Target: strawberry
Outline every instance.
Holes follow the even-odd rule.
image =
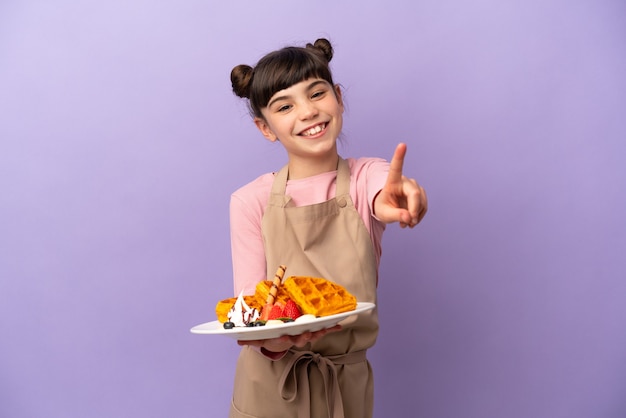
[[[283,313],[283,309],[284,305],[279,302],[275,303],[277,304],[274,304],[269,313],[267,320],[277,319],[284,316]]]
[[[289,299],[286,303],[285,307],[282,314],[285,318],[286,317],[290,318],[294,320],[302,315],[301,311],[297,305],[293,300]]]
[[[267,321],[270,313],[274,305],[272,304],[268,304],[264,305],[261,311],[261,314],[259,319],[263,321]]]

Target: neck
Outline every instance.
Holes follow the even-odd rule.
[[[316,159],[309,158],[302,160],[295,158],[290,158],[288,165],[289,169],[289,179],[294,180],[309,177],[328,172],[337,170],[339,156],[336,152],[333,156]]]

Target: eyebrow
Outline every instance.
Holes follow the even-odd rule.
[[[314,81],[307,86],[306,90],[309,91],[316,87],[317,85],[322,84],[330,84],[325,80],[323,80],[319,79]],[[283,96],[276,97],[270,100],[266,107],[270,107],[271,106],[276,102],[289,99],[291,96],[287,95],[283,95]]]

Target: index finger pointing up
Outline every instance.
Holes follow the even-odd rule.
[[[403,168],[404,158],[406,154],[407,148],[406,144],[400,143],[396,148],[393,156],[390,162],[389,173],[387,183],[393,183],[401,181]]]

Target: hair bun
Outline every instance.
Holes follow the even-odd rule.
[[[249,98],[250,94],[250,90],[251,82],[254,70],[251,66],[242,64],[233,68],[231,72],[231,80],[233,92],[239,97],[244,98]]]
[[[312,49],[318,51],[324,56],[327,62],[330,62],[333,56],[333,49],[331,43],[327,39],[323,38],[318,38],[313,44],[307,43],[306,48]]]

